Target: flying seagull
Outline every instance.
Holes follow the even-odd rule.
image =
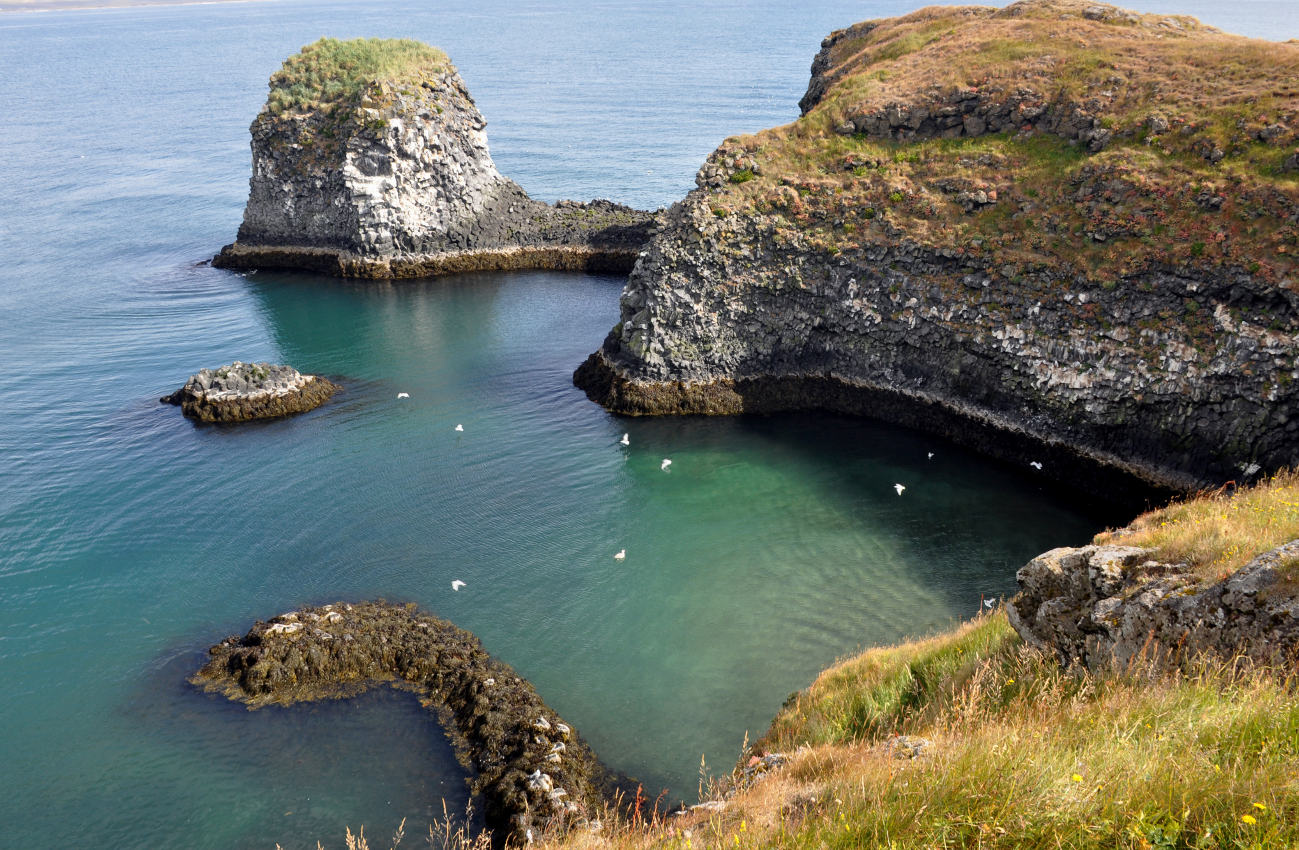
[[[932,452],[928,452],[928,459],[932,459],[934,457],[934,453]]]
[[[454,580],[450,583],[453,591],[458,591],[460,588],[465,586],[465,582],[460,580]]]
[[[457,424],[454,429],[457,432],[463,432],[464,430],[463,425],[461,424]]]
[[[626,553],[625,549],[621,549],[614,555],[614,559],[620,561],[625,559]]]
[[[397,395],[397,399],[406,399],[410,397],[408,392],[399,392]]]
[[[672,465],[672,460],[666,458],[661,461],[661,470],[666,470]]]
[[[624,433],[619,443],[624,446],[629,446],[629,434]]]
[[[894,488],[899,496],[901,496],[903,492],[906,488],[905,486],[899,483],[895,483]]]
[[[983,603],[985,608],[989,608],[993,607],[995,603],[995,599],[985,599]]]
[[[1042,470],[1043,466],[1040,462],[1036,461],[1032,461],[1029,465],[1037,470]]]

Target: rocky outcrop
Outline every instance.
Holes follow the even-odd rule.
[[[228,268],[300,268],[348,277],[401,278],[471,270],[527,268],[583,269],[626,272],[648,237],[654,215],[606,201],[541,203],[497,171],[488,151],[485,122],[453,66],[439,62],[399,79],[376,79],[346,103],[276,109],[273,97],[251,126],[253,166],[248,203],[236,242],[224,248],[212,263]]]
[[[209,649],[210,661],[190,679],[196,685],[254,707],[352,696],[375,684],[387,684],[417,693],[425,705],[436,712],[460,759],[471,772],[471,791],[484,797],[484,815],[498,845],[508,837],[525,844],[531,829],[559,831],[598,816],[607,801],[614,799],[616,781],[572,727],[562,721],[539,697],[531,685],[504,663],[490,656],[472,634],[409,605],[368,602],[332,604],[289,612],[256,624],[241,638],[233,635]]]
[[[1151,559],[1151,550],[1112,545],[1054,549],[1033,559],[1016,574],[1021,590],[1005,607],[1011,624],[1028,643],[1054,651],[1063,664],[1099,669],[1111,665],[1149,664],[1157,670],[1181,666],[1204,654],[1226,659],[1245,657],[1267,664],[1294,663],[1299,659],[1299,594],[1295,566],[1299,561],[1299,541],[1294,541],[1262,555],[1226,578],[1211,580],[1183,564],[1166,564]]]
[[[205,422],[237,422],[255,419],[280,417],[308,411],[322,404],[341,388],[323,377],[302,374],[290,366],[236,361],[229,365],[213,369],[204,368],[190,378],[185,385],[170,395],[161,398],[160,402],[180,406],[185,416]]]
[[[1240,143],[1222,142],[1238,164],[1230,180],[1216,172],[1218,156],[1197,156],[1193,132],[1159,148],[1167,122],[1123,133],[1117,103],[1144,112],[1150,89],[1135,63],[1122,84],[1060,76],[1075,63],[1053,32],[1094,27],[1097,53],[1114,49],[1114,62],[1168,62],[1172,31],[1204,39],[1203,62],[1269,47],[1186,24],[1171,30],[1142,18],[1137,26],[1112,7],[1023,1],[1003,10],[931,8],[894,21],[870,22],[836,37],[817,59],[801,122],[723,144],[699,170],[696,190],[669,211],[666,223],[638,261],[620,301],[620,323],[574,377],[591,398],[622,414],[731,413],[818,409],[868,415],[936,433],[1019,464],[1041,463],[1044,476],[1121,501],[1148,486],[1167,494],[1299,464],[1299,297],[1289,240],[1299,222],[1299,189],[1275,176],[1284,151],[1251,131],[1255,122],[1293,136],[1295,114],[1241,122]],[[1036,93],[1077,87],[1078,98],[1049,100],[1000,80],[949,87],[954,54],[992,67],[1006,54],[1040,77]],[[904,106],[876,93],[898,78],[915,83],[915,97]],[[1288,92],[1281,77],[1262,72],[1242,85]],[[1184,99],[1211,115],[1213,92],[1196,90]],[[1279,60],[1299,63],[1299,51],[1275,44]],[[865,116],[843,136],[834,129],[845,117]],[[942,139],[956,129],[979,144]],[[1177,119],[1198,133],[1207,122]]]

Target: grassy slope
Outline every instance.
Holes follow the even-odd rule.
[[[995,274],[1011,278],[1039,268],[1064,268],[1109,288],[1153,266],[1218,266],[1251,272],[1264,281],[1295,288],[1295,256],[1299,251],[1299,175],[1282,167],[1299,139],[1299,45],[1229,36],[1185,18],[1135,15],[1094,22],[1080,15],[1092,2],[1017,3],[1018,15],[987,8],[932,7],[896,19],[855,27],[832,50],[832,84],[816,107],[791,125],[729,140],[725,149],[755,156],[761,174],[729,185],[713,202],[716,214],[764,212],[831,253],[904,237],[991,263]],[[905,142],[833,132],[848,117],[896,104],[924,104],[932,92],[945,97],[961,90],[1012,91],[1023,85],[1035,90],[1048,102],[1081,105],[1115,133],[1106,149],[1093,155],[1055,135],[1017,133]],[[971,191],[993,192],[997,202],[967,212],[958,196]],[[1152,135],[1147,121],[1154,114],[1168,121],[1169,131]],[[1216,148],[1224,157],[1216,164],[1205,157]]]

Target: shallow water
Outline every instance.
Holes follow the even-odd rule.
[[[247,128],[281,59],[318,35],[413,35],[448,48],[484,112],[497,165],[542,199],[602,196],[642,206],[664,205],[687,191],[699,162],[724,136],[792,120],[818,40],[836,26],[905,10],[904,4],[821,3],[809,12],[775,3],[639,4],[613,1],[552,6],[285,2],[0,16],[0,105],[6,117],[0,180],[8,190],[0,226],[0,666],[6,686],[0,694],[0,818],[11,846],[300,847],[340,840],[345,823],[383,837],[406,815],[415,835],[442,809],[465,804],[462,776],[437,728],[408,695],[382,691],[353,702],[249,712],[185,685],[210,642],[299,604],[381,596],[412,600],[480,635],[490,650],[515,667],[618,768],[684,797],[693,793],[700,754],[720,770],[823,665],[854,649],[937,628],[1014,589],[1013,570],[1045,547],[1082,543],[1107,519],[1040,490],[1032,475],[897,429],[832,416],[626,420],[608,415],[571,386],[570,374],[617,320],[618,278],[532,273],[470,275],[397,285],[349,283],[296,275],[236,275],[199,264],[235,234],[248,184]],[[156,401],[198,368],[237,359],[271,359],[342,379],[344,394],[302,417],[236,428],[196,427]],[[1207,13],[1235,16],[1272,38],[1299,34],[1289,3],[1242,3]]]

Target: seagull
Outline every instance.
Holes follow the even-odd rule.
[[[397,399],[406,399],[410,398],[409,393],[403,392],[399,392],[397,395]]]
[[[464,430],[463,425],[461,424],[457,424],[454,429],[457,432],[463,432]]]
[[[899,496],[901,496],[903,492],[906,488],[903,484],[898,483],[893,486]]]
[[[934,457],[934,453],[932,452],[928,452],[928,459],[932,459]]]
[[[629,434],[624,433],[619,443],[624,446],[628,446],[630,441],[629,440]]]
[[[1037,461],[1033,461],[1028,464],[1032,467],[1040,471],[1043,467],[1042,463]]]
[[[665,471],[671,466],[672,460],[666,458],[662,460],[660,469]]]
[[[458,591],[460,588],[465,586],[465,582],[460,580],[454,580],[450,583],[453,591]]]
[[[620,561],[625,559],[626,555],[625,549],[623,549],[614,554],[614,559]]]
[[[989,608],[993,607],[995,603],[995,599],[985,599],[983,603],[985,608]]]

